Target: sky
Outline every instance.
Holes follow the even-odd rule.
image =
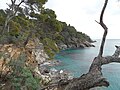
[[[46,7],[53,9],[56,12],[58,20],[64,21],[73,26],[79,31],[83,32],[87,34],[92,38],[94,39],[101,38],[104,31],[100,25],[95,22],[95,20],[99,21],[99,16],[103,5],[105,0],[48,0],[48,3],[46,3]],[[120,39],[120,2],[117,1],[119,0],[109,0],[109,2],[106,10],[104,16],[104,21],[108,28],[108,34],[107,38],[112,39]]]
[[[47,8],[53,9],[55,12],[57,16],[57,19],[61,21],[65,22],[70,25],[75,27],[77,31],[79,31],[85,33],[91,37],[93,39],[98,39],[102,38],[103,33],[104,31],[101,26],[97,23],[96,24],[95,20],[99,21],[99,18],[101,10],[105,0],[48,0],[48,1],[45,6]],[[108,33],[107,38],[110,39],[120,39],[120,2],[117,1],[119,0],[109,0],[108,5],[105,12],[104,17],[104,23],[107,25],[108,29]],[[0,0],[0,8],[6,8],[6,3],[8,3],[11,1],[9,0]]]

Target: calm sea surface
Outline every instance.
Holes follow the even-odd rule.
[[[78,77],[87,72],[88,71],[93,59],[97,56],[101,40],[100,42],[100,40],[96,40],[98,41],[94,43],[96,47],[87,48],[83,49],[71,49],[62,51],[58,54],[57,54],[55,58],[58,60],[62,61],[62,64],[60,66],[56,66],[55,68],[60,70],[61,69],[70,71],[74,76],[74,77]],[[120,64],[116,63],[111,63],[111,64],[103,66],[103,69],[102,69],[104,77],[106,77],[109,82],[110,82],[110,86],[108,88],[102,87],[104,88],[99,88],[96,90],[120,90]],[[114,53],[115,49],[115,45],[116,45],[120,46],[120,39],[108,39],[106,42],[104,52],[104,56],[112,55]]]

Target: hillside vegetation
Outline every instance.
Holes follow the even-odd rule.
[[[62,22],[56,19],[57,16],[56,15],[54,11],[50,9],[43,9],[41,13],[40,14],[32,12],[28,15],[30,16],[23,14],[25,13],[20,12],[11,20],[8,23],[9,26],[5,29],[7,30],[3,30],[4,28],[5,21],[7,16],[7,10],[2,10],[1,8],[0,13],[0,32],[2,33],[0,36],[0,42],[1,44],[12,43],[18,45],[23,46],[27,43],[30,38],[36,38],[36,37],[44,44],[44,48],[45,50],[51,58],[54,57],[55,53],[59,52],[59,47],[57,47],[64,44],[67,45],[67,48],[77,47],[81,47],[80,43],[81,44],[82,44],[87,41],[89,42],[93,42],[92,41],[89,36],[81,32],[77,32],[77,30],[72,26],[68,25],[64,22]]]
[[[46,0],[30,0],[24,1],[26,0],[20,0],[16,3],[17,0],[11,0],[11,4],[8,4],[9,8],[5,10],[1,9],[0,12],[0,64],[0,89],[3,90],[8,90],[9,87],[12,90],[36,90],[40,87],[39,83],[41,79],[41,78],[36,77],[36,73],[35,72],[36,68],[38,68],[38,62],[42,62],[43,64],[42,59],[44,62],[44,56],[48,57],[47,60],[50,60],[54,58],[55,54],[59,52],[59,50],[70,48],[76,48],[93,46],[90,44],[92,41],[89,36],[81,32],[77,32],[77,31],[74,27],[56,19],[57,16],[53,10],[44,8],[44,4],[48,1]],[[39,47],[43,47],[42,49]],[[23,4],[23,6],[20,5]],[[39,72],[39,70],[36,71]],[[37,40],[37,45],[36,43]],[[44,53],[42,52],[45,51]]]

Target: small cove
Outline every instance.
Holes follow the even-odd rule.
[[[73,74],[75,76],[73,77],[78,77],[87,72],[88,71],[93,59],[97,56],[99,48],[100,42],[100,40],[95,40],[98,41],[94,43],[96,47],[87,48],[73,49],[64,50],[57,54],[55,58],[56,59],[62,61],[62,64],[59,66],[55,66],[55,68],[59,70],[64,69],[62,70],[67,70]],[[107,88],[99,88],[96,90],[120,90],[120,64],[116,63],[111,63],[111,64],[103,66],[103,73],[104,77],[106,77],[110,83],[110,86]],[[113,54],[115,49],[115,45],[120,45],[120,39],[108,39],[106,42],[105,46],[104,55],[105,56],[111,55]]]

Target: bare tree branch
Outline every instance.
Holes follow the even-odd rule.
[[[101,44],[99,52],[99,55],[97,55],[102,57],[104,46],[107,34],[107,30],[108,30],[107,26],[104,24],[103,20],[103,16],[108,2],[108,0],[105,0],[105,2],[103,8],[101,12],[100,19],[100,23],[99,24],[103,27],[104,31],[104,33]]]

